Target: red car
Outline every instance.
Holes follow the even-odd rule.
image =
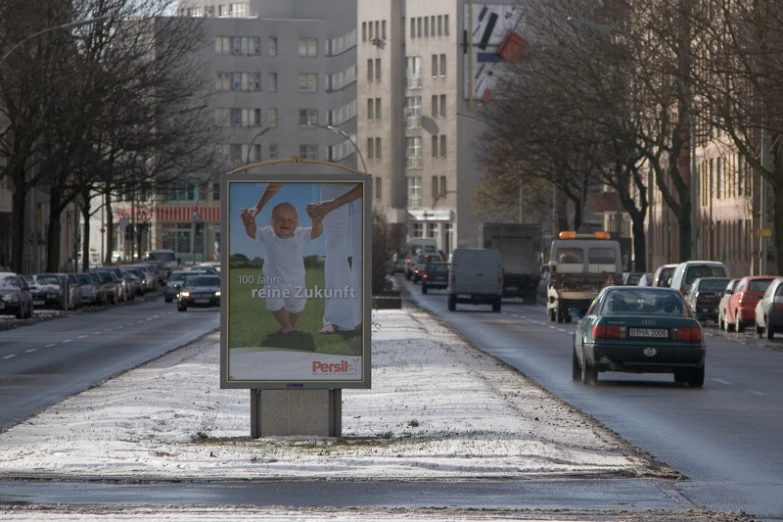
[[[728,300],[725,316],[728,330],[733,330],[737,332],[743,332],[746,326],[755,325],[755,309],[757,304],[764,294],[769,285],[778,277],[774,276],[749,276],[743,278],[737,283],[735,291]]]

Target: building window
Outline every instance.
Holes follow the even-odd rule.
[[[387,39],[386,24],[386,20],[383,20],[382,23],[382,33],[381,37],[384,41],[385,40]]]
[[[220,199],[220,183],[213,183],[212,186],[212,201],[216,202],[221,200]]]
[[[248,162],[254,162],[261,161],[261,144],[255,143],[251,147],[246,144],[242,145],[242,160],[247,163]]]
[[[440,156],[441,158],[445,158],[447,153],[446,142],[447,139],[445,134],[440,136]]]
[[[716,185],[716,198],[721,200],[723,196],[722,191],[721,162],[721,158],[717,158],[716,161],[715,171]]]
[[[230,41],[230,37],[224,36],[217,36],[215,42],[215,50],[216,54],[230,54],[231,50]]]
[[[427,226],[427,238],[433,239],[437,240],[438,236],[439,223],[428,223]]]
[[[380,160],[381,158],[382,160],[381,147],[381,138],[376,136],[375,141],[375,149],[376,159]]]
[[[424,35],[425,37],[429,37],[429,17],[424,17]]]
[[[381,59],[376,57],[375,62],[375,81],[381,81]]]
[[[439,73],[440,77],[446,77],[446,54],[440,54],[440,69]]]
[[[218,17],[224,17],[228,16],[228,10],[226,5],[218,5]]]
[[[438,196],[443,197],[445,197],[447,193],[447,177],[445,176],[441,176],[440,179],[440,185],[439,189]]]
[[[443,19],[442,15],[438,15],[437,18],[437,35],[440,36],[443,34]]]
[[[415,38],[415,18],[411,17],[410,20],[410,37],[411,39]]]
[[[364,22],[362,24],[362,41],[366,42],[367,40],[367,24],[368,23]]]
[[[374,139],[372,138],[367,138],[367,158],[370,159],[374,159]]]
[[[424,236],[424,227],[423,223],[413,223],[411,228],[412,232],[412,238],[423,238]]]
[[[162,196],[164,201],[194,201],[198,199],[197,195],[198,191],[197,185],[190,183],[176,183],[165,187],[162,191]]]
[[[374,36],[373,23],[371,20],[369,23],[368,21],[369,31],[369,38],[371,41],[374,40]]]
[[[226,127],[230,126],[230,109],[226,108],[216,108],[215,113],[215,119],[217,127]]]
[[[445,15],[444,16],[444,33],[447,37],[449,34],[449,15],[447,14]]]
[[[406,168],[411,169],[422,169],[422,154],[421,156],[422,141],[422,137],[408,137],[406,140]]]
[[[315,144],[303,144],[305,145],[300,145],[299,150],[299,154],[302,159],[317,160],[317,154],[318,146]]]
[[[432,95],[431,100],[431,114],[433,117],[437,117],[438,113],[438,96],[436,95]]]
[[[228,73],[216,73],[216,91],[229,91],[231,86],[231,75]]]
[[[446,116],[446,94],[441,94],[440,97],[439,109],[441,118]]]
[[[432,145],[431,147],[432,151],[432,157],[437,159],[438,155],[438,136],[433,134],[431,139]]]
[[[268,40],[268,55],[271,56],[277,56],[277,38],[275,37],[269,37]]]
[[[406,85],[408,89],[417,89],[421,88],[421,57],[418,56],[406,57]]]
[[[229,6],[229,16],[237,18],[243,18],[247,16],[247,3],[230,3]]]
[[[317,123],[317,109],[299,109],[299,127],[305,127],[310,126]]]
[[[268,91],[271,92],[277,92],[277,73],[269,73],[268,76]]]
[[[382,178],[380,177],[375,177],[375,184],[374,188],[375,194],[375,199],[379,200],[382,199]]]
[[[453,240],[453,223],[443,223],[443,230],[444,232],[443,237],[443,249],[446,254],[450,254],[452,250]]]
[[[277,125],[277,108],[269,108],[268,111],[268,126],[271,127],[276,127]]]
[[[407,185],[408,207],[412,209],[420,208],[421,204],[421,176],[413,176],[407,178]]]
[[[298,84],[299,88],[299,92],[316,92],[317,88],[317,74],[313,73],[303,73],[299,75],[299,80]]]
[[[375,117],[377,120],[381,120],[382,116],[381,107],[381,98],[376,98],[375,101]]]
[[[232,37],[231,42],[231,53],[237,55],[260,55],[260,37]]]
[[[298,43],[299,57],[317,57],[317,38],[299,38]]]
[[[407,128],[412,129],[421,127],[421,96],[410,96],[406,98],[406,118]]]
[[[374,102],[372,98],[368,98],[367,101],[367,108],[368,120],[373,120],[374,118]]]
[[[422,37],[423,33],[422,28],[422,19],[421,17],[417,17],[417,37]]]
[[[270,143],[268,146],[268,158],[271,159],[277,159],[278,157],[278,148],[276,143]]]
[[[433,198],[437,198],[438,194],[439,196],[438,190],[438,186],[439,180],[438,176],[432,176],[431,181],[432,181],[431,188],[431,194]]]
[[[373,71],[374,73],[373,64],[373,60],[368,58],[367,63],[367,80],[369,81],[373,81]]]

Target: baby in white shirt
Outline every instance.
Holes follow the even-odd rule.
[[[306,301],[304,289],[305,285],[304,247],[306,243],[319,237],[322,233],[322,218],[313,219],[312,227],[299,228],[298,213],[295,207],[289,203],[280,203],[273,208],[269,227],[257,227],[253,216],[247,209],[242,211],[241,216],[247,235],[263,245],[265,250],[263,270],[266,282],[264,289],[266,300],[266,306],[281,326],[278,334],[285,334],[293,331],[299,316],[305,307]]]

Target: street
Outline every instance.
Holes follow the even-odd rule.
[[[461,332],[478,347],[515,367],[567,402],[592,416],[626,440],[648,452],[655,458],[683,473],[690,481],[676,484],[677,489],[692,502],[718,510],[743,510],[760,516],[783,517],[783,461],[780,448],[783,419],[780,414],[783,397],[783,355],[760,346],[749,346],[720,335],[715,329],[707,328],[707,379],[704,390],[674,384],[672,376],[600,373],[598,385],[589,387],[571,379],[572,336],[576,324],[557,324],[548,322],[543,306],[527,306],[505,301],[501,315],[492,313],[489,306],[459,305],[456,312],[447,312],[446,291],[434,291],[422,296],[420,287],[404,282],[415,302]]]
[[[219,315],[217,308],[190,310],[186,313],[177,313],[175,305],[164,303],[162,297],[156,300],[129,306],[113,307],[104,311],[72,315],[0,332],[0,431],[39,411],[104,380],[179,347],[218,327]]]

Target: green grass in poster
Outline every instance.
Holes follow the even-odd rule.
[[[279,324],[268,310],[264,299],[252,298],[252,290],[263,286],[240,284],[241,276],[252,276],[253,280],[263,275],[262,270],[249,268],[236,268],[228,270],[229,283],[228,306],[229,349],[241,348],[247,351],[263,351],[273,349],[286,349],[338,355],[362,355],[362,335],[356,332],[348,332],[331,335],[320,334],[319,330],[323,327],[324,299],[309,299],[298,320],[295,331],[284,335],[278,335]],[[306,288],[320,287],[324,288],[324,268],[311,268],[306,271]]]

